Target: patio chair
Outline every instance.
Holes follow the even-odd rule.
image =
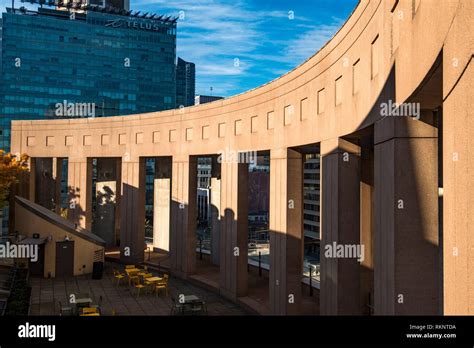
[[[117,281],[117,286],[120,285],[120,281],[125,278],[125,274],[122,273],[115,269],[114,270],[114,279],[118,280]]]
[[[145,288],[145,285],[140,283],[140,281],[138,277],[135,277],[134,284],[134,286],[137,290],[137,298],[139,297],[141,289]]]
[[[90,305],[90,308],[96,308],[100,314],[101,312],[100,307],[103,299],[102,294],[99,298],[99,300],[97,304],[94,304]]]
[[[165,274],[163,278],[163,280],[159,281],[155,286],[156,297],[159,293],[162,288],[165,292],[165,295],[168,296],[168,282],[169,278],[168,274]]]
[[[125,269],[132,269],[137,267],[134,265],[127,265],[126,264]]]
[[[133,286],[131,285],[136,283],[133,282],[138,281],[139,281],[139,276],[136,274],[127,274],[127,275],[129,282],[129,287]]]
[[[82,314],[87,314],[98,313],[98,309],[96,308],[88,307],[84,307],[86,308],[82,308],[81,313]]]
[[[172,302],[172,305],[170,315],[175,315],[179,314],[183,315],[184,313],[184,304],[183,304],[178,301],[173,297],[171,298]]]
[[[73,313],[73,308],[71,307],[63,307],[61,301],[58,301],[60,311],[59,315],[62,316],[71,316],[75,313]]]
[[[203,301],[199,301],[201,302],[196,302],[191,304],[190,311],[192,315],[205,314],[207,314],[207,310],[206,303]]]

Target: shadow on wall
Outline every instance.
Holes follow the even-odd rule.
[[[374,300],[375,314],[410,315],[434,315],[442,313],[442,277],[441,269],[442,252],[439,246],[438,213],[438,151],[438,123],[440,114],[436,114],[435,107],[443,105],[440,97],[433,104],[433,95],[440,96],[441,82],[436,77],[441,65],[437,61],[419,89],[405,103],[417,103],[421,111],[420,120],[392,114],[382,118],[381,109],[383,104],[395,103],[395,65],[391,71],[390,75],[376,103],[356,133],[347,135],[344,139],[360,147],[362,138],[373,133],[374,163],[374,192],[370,205],[374,212],[372,217],[374,253]],[[369,208],[368,202],[360,202],[359,184],[362,180],[360,170],[345,169],[341,154],[335,147],[328,155],[322,155],[322,177],[323,189],[321,250],[321,294],[326,314],[336,314],[341,311],[340,304],[356,309],[348,298],[360,291],[358,281],[351,272],[368,272],[363,268],[357,271],[357,265],[343,260],[328,260],[324,255],[324,246],[333,243],[361,243],[349,220],[358,226],[358,217],[345,214],[355,207]],[[334,174],[337,181],[329,185]],[[352,182],[352,188],[347,184],[348,179]],[[329,202],[336,202],[335,207]],[[371,231],[360,231],[367,234]],[[353,301],[359,301],[355,296]]]

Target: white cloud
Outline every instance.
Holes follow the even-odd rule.
[[[313,55],[330,40],[339,29],[343,23],[343,20],[334,18],[332,24],[324,24],[312,26],[296,39],[291,42],[285,49],[285,57],[286,57],[296,63],[301,63]]]

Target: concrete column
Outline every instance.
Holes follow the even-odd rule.
[[[374,256],[375,266],[374,275],[375,315],[438,315],[439,250],[438,245],[438,182],[437,129],[426,121],[419,121],[405,117],[386,117],[375,124],[375,221]]]
[[[443,183],[443,212],[442,216],[443,226],[443,275],[444,301],[442,305],[445,315],[474,315],[474,279],[473,275],[474,265],[474,147],[474,99],[472,94],[474,89],[474,62],[471,57],[464,71],[461,65],[454,69],[451,63],[454,57],[462,57],[456,49],[464,46],[458,44],[465,41],[454,41],[452,50],[444,50],[445,74],[463,74],[459,76],[453,76],[451,82],[457,84],[452,91],[449,84],[444,87],[443,93],[445,97],[442,110],[443,136]],[[458,30],[464,31],[464,26],[460,26]],[[469,12],[465,9],[467,17]],[[467,0],[466,5],[471,3]]]
[[[221,213],[221,164],[217,161],[217,157],[212,157],[211,178],[210,206],[211,235],[211,262],[215,265],[219,265],[220,261],[220,227],[221,221],[220,217]]]
[[[54,209],[55,213],[59,215],[61,212],[61,188],[62,172],[63,158],[53,158],[52,161],[52,169],[53,181],[55,186],[54,191]]]
[[[171,187],[172,163],[171,158],[156,158],[155,161],[154,197],[153,237],[153,246],[155,250],[169,252],[170,236],[171,199]]]
[[[54,170],[54,166],[55,158],[35,158],[35,170],[34,174],[35,178],[35,192],[34,194],[36,203],[50,210],[54,210],[55,197],[55,193],[56,187],[54,177],[55,175]]]
[[[370,315],[374,300],[374,275],[373,244],[375,224],[374,209],[374,160],[373,143],[369,139],[365,139],[364,144],[361,145],[361,170],[360,193],[360,242],[364,247],[364,258],[360,264],[360,295],[361,313],[364,315]]]
[[[146,171],[145,158],[133,157],[127,160],[122,160],[120,209],[121,213],[120,223],[121,227],[120,234],[120,249],[121,251],[120,258],[122,262],[136,264],[144,261],[144,253],[145,245],[144,236],[145,214],[145,177]]]
[[[36,158],[30,156],[29,161],[29,176],[28,195],[28,199],[33,202],[35,202],[36,196],[35,198],[36,188]]]
[[[220,292],[225,296],[234,300],[238,297],[246,296],[248,289],[248,277],[247,273],[248,251],[248,163],[243,163],[226,162],[221,164],[221,217],[220,240]]]
[[[68,219],[79,226],[91,230],[92,216],[92,158],[69,158],[68,163]]]
[[[270,210],[269,214],[270,244],[270,266],[269,283],[270,313],[274,315],[281,315],[298,314],[301,303],[301,285],[303,266],[303,246],[304,242],[303,215],[303,158],[301,153],[290,149],[282,149],[280,150],[272,150],[270,156]]]
[[[196,240],[197,212],[197,160],[195,157],[183,156],[174,156],[172,161],[172,190],[170,251],[171,269],[174,274],[184,278],[196,272]]]
[[[117,176],[116,172],[117,168],[115,158],[97,158],[97,165],[96,198],[96,207],[94,221],[93,232],[103,239],[107,244],[107,246],[113,246],[116,244],[115,225],[117,186]]]
[[[360,315],[360,287],[359,270],[360,266],[355,252],[360,244],[360,214],[359,210],[360,194],[360,167],[359,148],[345,140],[337,138],[321,142],[322,170],[321,179],[322,183],[321,188],[322,197],[321,206],[322,217],[321,222],[322,231],[321,240],[321,270],[320,309],[321,315]],[[347,251],[341,255],[337,253],[343,247],[345,251],[351,248],[351,255]]]

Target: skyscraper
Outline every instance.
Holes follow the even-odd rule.
[[[194,100],[195,105],[205,104],[208,103],[218,100],[224,99],[223,97],[217,96],[199,95],[198,94],[195,98],[195,102]]]
[[[164,16],[131,14],[126,10],[88,6],[86,11],[82,13],[64,9],[40,8],[36,11],[21,9],[9,9],[2,15],[0,79],[0,148],[8,150],[10,146],[10,120],[15,119],[40,119],[60,117],[94,117],[132,114],[171,109],[175,107],[175,97],[176,19]]]
[[[176,107],[178,108],[182,106],[186,107],[194,105],[195,91],[195,63],[187,62],[182,59],[178,57],[176,69]]]

